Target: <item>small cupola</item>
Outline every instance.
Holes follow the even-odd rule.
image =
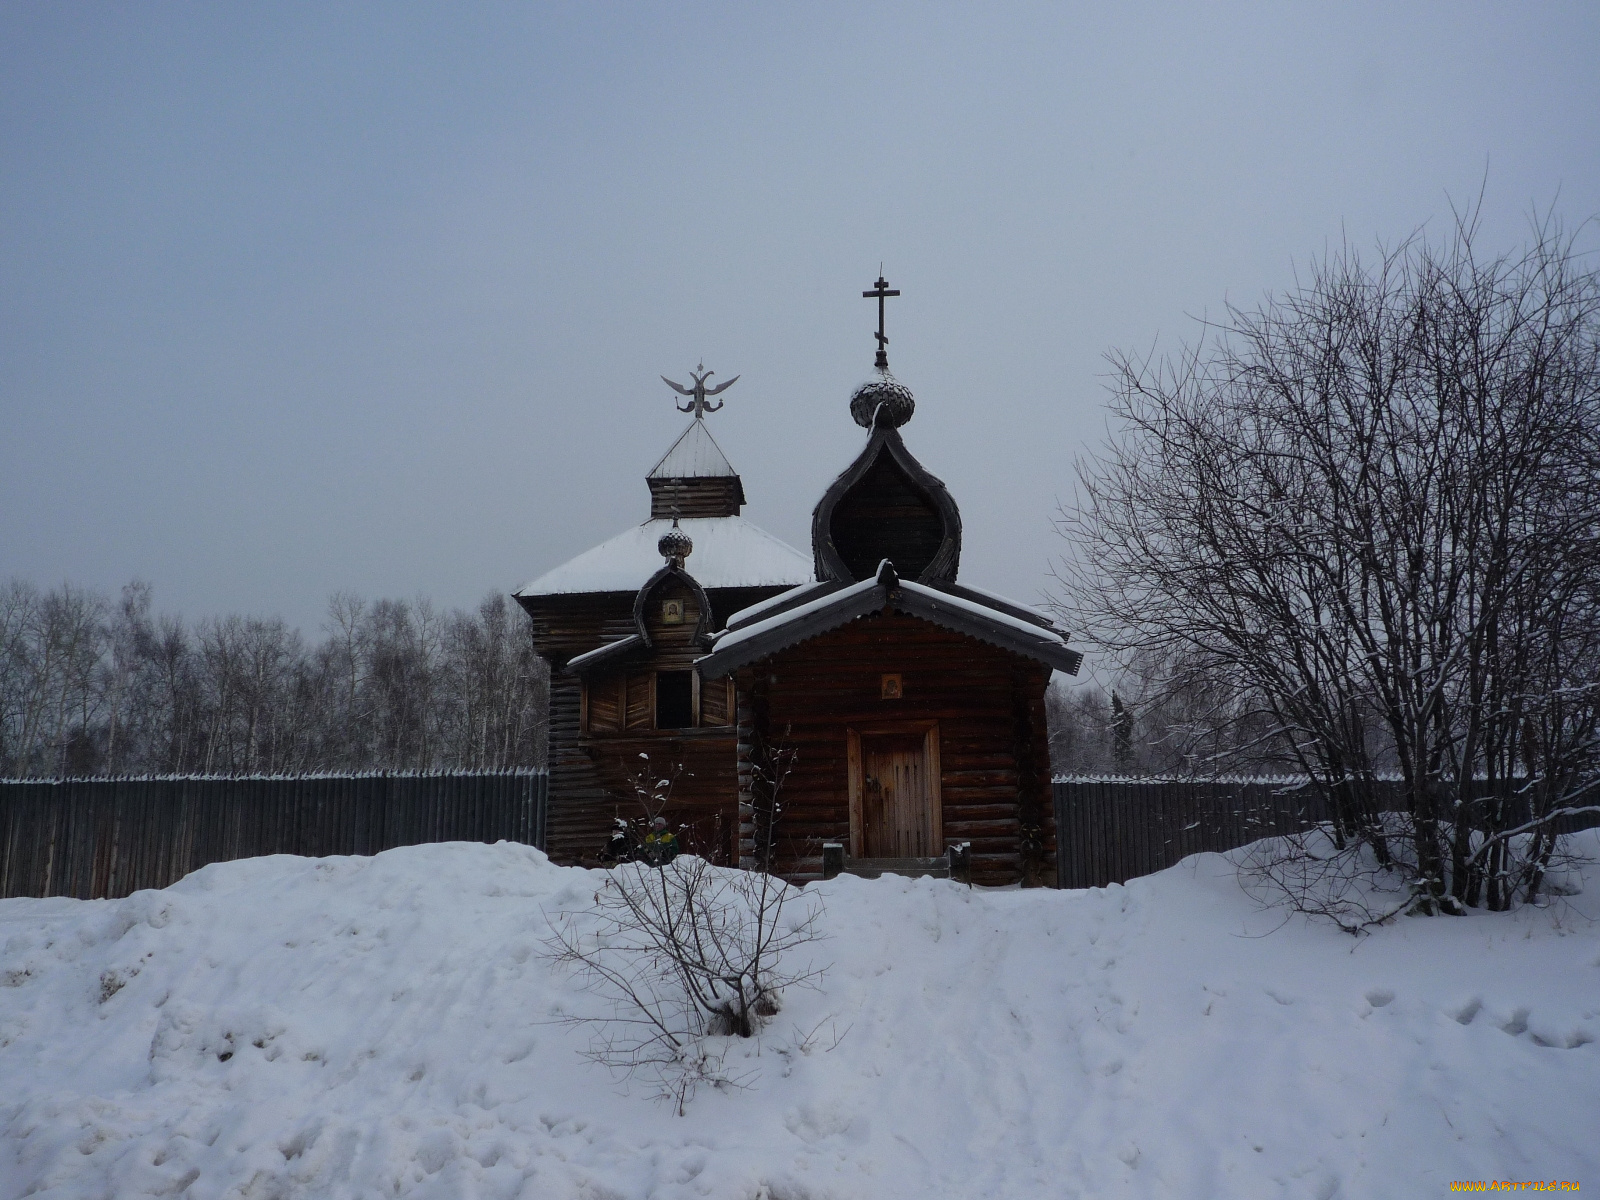
[[[680,528],[678,519],[674,519],[672,527],[657,541],[658,551],[670,565],[684,569],[686,559],[693,549],[693,540]]]
[[[651,494],[651,518],[656,519],[738,516],[746,501],[741,479],[704,424],[704,413],[717,411],[723,403],[710,404],[707,400],[737,381],[738,375],[712,388],[705,383],[714,372],[704,370],[703,364],[690,374],[695,384],[688,388],[661,377],[677,392],[692,399],[688,405],[679,405],[680,411],[693,412],[693,420],[646,477]]]

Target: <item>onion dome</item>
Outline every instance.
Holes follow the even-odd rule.
[[[850,412],[856,423],[866,429],[879,427],[897,428],[907,423],[914,413],[915,402],[911,391],[891,374],[886,366],[878,369],[875,376],[856,389],[850,400]]]
[[[679,528],[676,518],[672,526],[660,538],[657,545],[659,553],[673,565],[681,569],[686,558],[693,552],[693,542],[689,535]]]

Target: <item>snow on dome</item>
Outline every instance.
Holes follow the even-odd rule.
[[[665,558],[673,561],[681,567],[685,558],[693,551],[693,540],[682,531],[676,519],[673,526],[664,533],[657,544],[658,552]]]
[[[852,395],[849,406],[852,417],[859,426],[869,429],[881,424],[895,429],[907,423],[914,413],[915,403],[911,390],[900,382],[884,367],[880,367],[870,379],[858,387]]]
[[[680,519],[680,529],[694,541],[694,563],[691,574],[703,588],[774,586],[789,587],[813,580],[811,559],[740,516]],[[522,596],[638,591],[661,566],[660,539],[672,525],[670,518],[651,519],[604,542],[530,582],[515,594]]]
[[[696,418],[648,474],[646,479],[678,479],[737,476],[736,472],[706,427],[703,420]]]

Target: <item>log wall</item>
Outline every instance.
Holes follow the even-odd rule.
[[[974,883],[1049,883],[1053,877],[1054,814],[1050,803],[1044,701],[1050,669],[974,639],[908,616],[874,614],[738,671],[741,707],[741,771],[747,773],[763,746],[794,751],[794,760],[780,790],[778,819],[772,835],[776,870],[794,879],[821,878],[821,843],[849,838],[847,729],[901,721],[939,722],[944,842],[971,842]],[[745,784],[746,823],[751,855],[759,849],[760,798]],[[881,675],[901,674],[902,698],[881,699]],[[744,705],[755,713],[746,731]]]
[[[648,479],[651,496],[651,518],[656,519],[738,516],[745,499],[739,476],[724,476],[677,479]]]
[[[634,592],[518,598],[531,620],[535,646],[551,665],[550,761],[547,848],[555,862],[597,864],[619,817],[631,820],[642,813],[630,776],[640,768],[639,752],[649,753],[652,766],[669,774],[675,763],[683,767],[674,786],[668,821],[688,825],[685,840],[729,858],[736,853],[737,796],[735,743],[731,724],[721,730],[659,731],[650,728],[652,708],[649,689],[655,669],[686,669],[700,652],[687,644],[699,614],[689,591],[658,590],[648,611],[648,627],[661,652],[631,659],[597,681],[627,682],[626,697],[618,690],[608,703],[626,713],[622,731],[583,733],[580,679],[563,669],[571,658],[638,631],[633,621]],[[778,587],[710,590],[711,628],[719,628],[729,614],[786,589]],[[660,621],[660,600],[673,597],[686,600],[685,624],[665,627]],[[721,680],[708,686],[727,691]],[[704,708],[716,712],[716,701]]]

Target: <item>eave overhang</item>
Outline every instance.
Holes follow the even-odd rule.
[[[799,585],[731,614],[727,623],[727,630],[736,630],[769,618],[839,590],[844,585],[831,581],[822,582],[813,581]]]
[[[638,634],[631,634],[568,660],[565,669],[568,673],[582,676],[605,667],[619,665],[635,655],[648,649],[648,643]]]

